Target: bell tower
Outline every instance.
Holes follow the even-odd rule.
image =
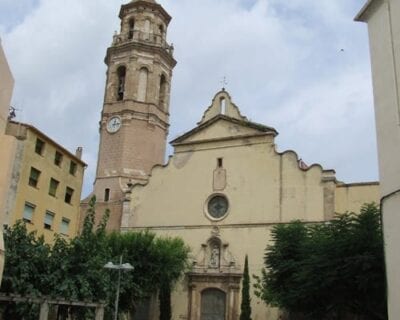
[[[99,151],[94,190],[98,203],[104,202],[109,203],[122,201],[123,191],[129,183],[146,182],[153,166],[164,162],[165,152],[169,123],[169,106],[172,71],[176,63],[173,57],[173,47],[166,42],[167,30],[171,17],[155,0],[134,0],[121,6],[119,17],[121,21],[120,33],[114,34],[112,44],[107,50],[105,61],[108,68],[107,73],[103,108],[101,114]]]

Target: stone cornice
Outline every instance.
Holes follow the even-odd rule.
[[[137,42],[133,41],[134,42],[127,42],[113,46],[109,47],[107,50],[106,56],[104,60],[105,64],[109,66],[111,56],[125,51],[130,52],[134,49],[145,51],[154,54],[158,53],[161,57],[162,56],[171,67],[172,68],[176,66],[177,62],[169,52],[163,47],[157,45],[153,45],[150,43],[146,44],[141,42]]]

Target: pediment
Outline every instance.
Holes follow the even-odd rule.
[[[276,137],[277,131],[273,128],[269,127],[249,121],[232,118],[221,114],[201,124],[195,128],[170,142],[172,145],[187,144],[205,141],[225,140],[232,139],[270,134]]]

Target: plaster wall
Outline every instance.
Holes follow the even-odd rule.
[[[4,134],[7,121],[12,93],[14,85],[14,80],[10,69],[3,49],[1,43],[1,38],[0,40],[0,76],[1,80],[0,85],[0,134]]]
[[[335,192],[335,213],[345,213],[346,211],[358,213],[363,205],[366,203],[376,202],[374,203],[379,204],[380,194],[379,183],[375,182],[370,183],[348,184],[337,185]]]
[[[400,196],[400,0],[370,0],[357,16],[355,20],[367,22],[369,35],[374,97],[377,138],[382,203],[381,201],[384,232],[386,266],[388,289],[388,305],[389,319],[398,319],[400,312],[400,275],[398,267],[400,263],[400,257],[397,246],[400,242],[400,218],[399,214]]]
[[[400,65],[400,0],[390,1],[375,1],[376,3],[369,14],[368,23],[373,81],[377,136],[378,142],[380,176],[381,182],[381,192],[383,196],[399,188],[400,174]]]
[[[209,196],[215,193],[222,193],[226,195],[230,205],[229,213],[222,223],[227,224],[252,224],[286,222],[296,219],[307,221],[320,221],[324,219],[324,196],[323,192],[322,171],[321,166],[314,166],[307,171],[299,170],[296,153],[288,152],[280,155],[275,152],[273,143],[258,143],[252,144],[247,141],[242,141],[241,145],[223,148],[215,148],[213,143],[208,144],[208,149],[196,150],[184,152],[174,155],[166,168],[157,167],[153,170],[151,179],[146,187],[138,186],[134,188],[132,198],[132,213],[130,225],[138,225],[147,227],[160,226],[195,225],[209,225],[214,223],[207,216],[205,205]],[[222,190],[213,190],[213,174],[217,164],[217,158],[223,158],[223,167],[226,171],[226,188]]]
[[[4,262],[4,248],[2,228],[4,221],[4,214],[9,181],[10,180],[12,159],[15,150],[13,145],[5,134],[5,131],[14,84],[14,80],[1,44],[1,38],[0,41],[0,151],[0,208],[0,283],[2,278]]]

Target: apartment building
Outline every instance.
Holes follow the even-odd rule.
[[[18,219],[26,222],[28,230],[36,230],[39,235],[43,235],[46,241],[51,243],[56,233],[66,237],[73,237],[78,233],[79,208],[84,170],[86,165],[81,159],[82,149],[78,148],[75,155],[31,125],[23,123],[10,121],[5,133],[14,139],[13,144],[14,153],[8,192],[5,205],[4,225],[13,225]]]

